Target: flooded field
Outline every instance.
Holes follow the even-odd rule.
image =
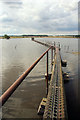
[[[39,105],[42,98],[46,96],[46,84],[45,80],[46,66],[46,55],[25,79],[22,83],[18,88],[8,100],[2,108],[2,118],[39,118],[41,117],[37,115],[37,110]],[[0,62],[1,66],[0,71],[0,84],[1,82],[0,87],[1,88],[3,89],[0,92],[0,94],[5,92],[7,89],[20,75],[31,66],[38,57],[47,50],[47,47],[41,45],[32,41],[28,38],[16,38],[18,39],[14,39],[4,40],[6,39],[0,40],[0,47],[2,47],[0,53],[2,57],[1,59],[0,57]],[[79,74],[78,76],[78,71],[80,68],[78,68],[79,60],[78,62],[78,57],[80,54],[78,54],[79,50],[78,52],[78,39],[70,38],[38,38],[35,40],[39,40],[43,42],[48,43],[54,44],[54,40],[56,44],[57,43],[60,42],[61,46],[61,56],[62,58],[67,60],[67,67],[62,69],[64,70],[63,71],[68,73],[69,75],[69,81],[64,85],[65,89],[67,105],[68,116],[70,120],[74,118],[76,119],[78,103],[78,80]],[[49,70],[50,72],[51,55],[49,51]]]

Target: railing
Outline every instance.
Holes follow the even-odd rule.
[[[53,46],[50,46],[37,60],[22,74],[14,83],[10,86],[0,98],[0,107],[4,105],[4,104],[13,93],[22,82],[25,78],[32,70],[36,65],[43,57],[46,53],[47,55],[47,64],[46,62],[47,66],[47,74],[46,81],[47,95],[48,93],[48,52],[51,48],[51,63],[53,59]]]

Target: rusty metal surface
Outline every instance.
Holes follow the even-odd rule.
[[[51,47],[52,45],[52,49],[56,49],[55,48],[53,45],[46,43],[39,41],[35,40],[31,40],[42,45],[46,46],[47,47]]]
[[[48,47],[52,46],[46,43],[41,42],[36,40],[31,40],[38,43],[47,47]]]
[[[47,69],[46,71],[47,71],[46,81],[46,85],[47,93],[46,93],[48,96],[48,51],[47,54],[47,67],[46,65]]]
[[[43,118],[46,119],[46,118],[57,119],[67,119],[66,113],[66,109],[65,105],[66,107],[65,98],[64,88],[63,81],[62,72],[61,63],[61,59],[60,55],[59,50],[60,49],[56,48],[55,58],[53,67],[51,79],[50,83],[49,90],[48,94],[47,99],[45,110]]]
[[[53,58],[53,47],[51,50],[51,70],[52,72],[52,68]]]
[[[17,88],[25,78],[31,71],[36,65],[43,57],[52,47],[53,46],[50,46],[37,60],[28,68],[30,69],[28,69],[15,81],[5,92],[0,98],[0,108],[3,104],[4,106],[4,104],[7,100]]]

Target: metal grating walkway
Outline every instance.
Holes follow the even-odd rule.
[[[50,82],[48,96],[47,95],[47,100],[46,104],[43,118],[46,119],[44,118],[59,119],[67,119],[66,110],[66,104],[65,100],[64,87],[63,82],[62,71],[61,62],[61,58],[60,53],[58,48],[56,48],[55,58],[54,59],[54,63],[53,67],[52,74]]]

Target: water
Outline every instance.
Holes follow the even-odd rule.
[[[42,98],[46,96],[46,84],[45,80],[44,75],[46,71],[46,56],[45,56],[30,74],[25,79],[23,82],[8,100],[5,104],[2,109],[2,117],[5,118],[39,118],[39,116],[37,114],[37,110],[40,102]],[[0,40],[0,47],[2,42],[2,49],[1,47],[2,53],[2,57],[0,60],[0,62],[2,66],[0,69],[0,79],[2,76],[2,94],[23,72],[29,68],[32,64],[47,48],[47,47],[40,45],[39,44],[32,41],[28,38],[29,39],[24,38],[5,40]],[[63,68],[63,71],[69,73],[70,77],[68,82],[65,85],[65,90],[67,102],[68,116],[70,120],[74,118],[76,119],[77,114],[76,110],[78,106],[77,102],[78,98],[78,55],[72,53],[78,51],[78,39],[68,38],[40,38],[36,40],[39,40],[45,42],[51,43],[53,44],[55,40],[56,43],[60,42],[61,46],[61,52],[62,58],[67,60],[67,64],[68,64],[66,68]],[[50,53],[49,56],[49,72],[50,70]],[[2,60],[2,64],[1,62]]]

